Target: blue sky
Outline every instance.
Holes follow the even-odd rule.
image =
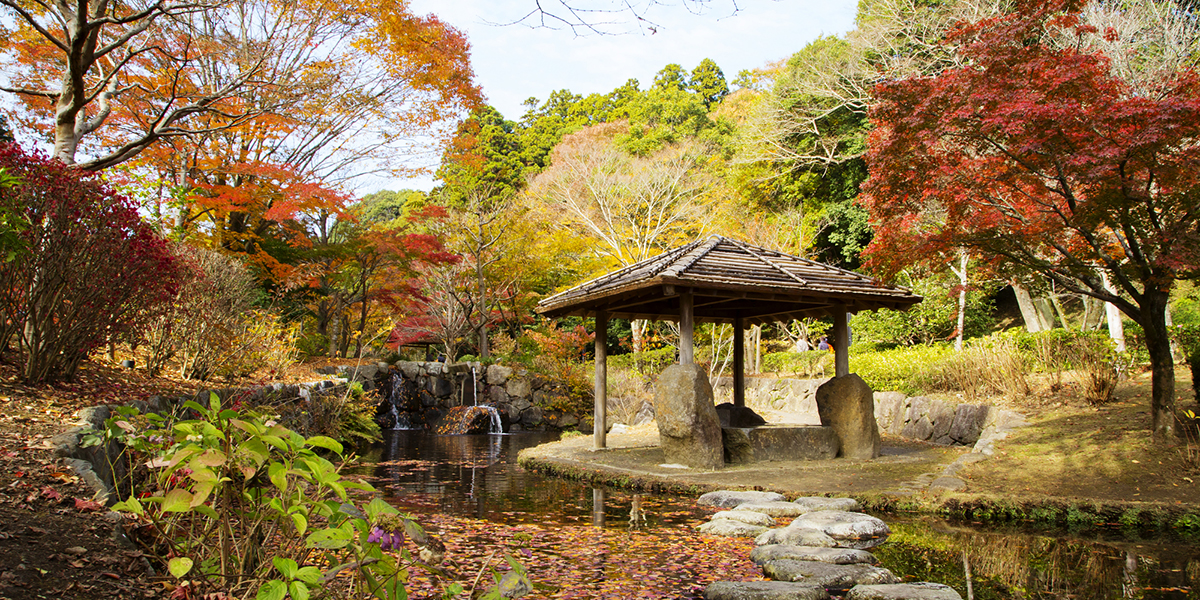
[[[597,16],[596,21],[616,21],[608,28],[628,32],[616,35],[577,35],[568,29],[539,28],[522,25],[497,25],[519,19],[535,8],[535,0],[411,0],[411,9],[418,14],[432,13],[467,34],[472,46],[472,60],[476,76],[488,99],[506,118],[517,120],[525,110],[521,103],[530,95],[544,101],[553,90],[566,88],[577,94],[606,93],[632,77],[645,89],[652,81],[655,73],[668,63],[677,63],[690,70],[705,58],[713,58],[731,82],[740,70],[760,67],[772,61],[784,59],[820,35],[840,35],[851,29],[858,0],[735,0],[719,0],[708,0],[699,15],[677,0],[633,0],[635,6],[648,7],[643,15],[655,25],[653,34],[647,26],[639,29],[628,13]],[[434,182],[427,180],[381,182],[380,188],[397,189],[403,187],[428,189]],[[611,0],[574,0],[576,6],[608,7],[620,4]],[[542,6],[553,13],[560,0],[542,0]]]

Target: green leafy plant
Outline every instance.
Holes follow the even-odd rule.
[[[181,584],[198,594],[220,591],[239,598],[304,600],[316,594],[325,597],[373,597],[385,600],[408,598],[405,587],[411,569],[427,569],[450,581],[443,591],[446,599],[464,592],[456,577],[439,567],[444,548],[412,518],[376,497],[370,484],[345,479],[329,456],[345,462],[342,445],[328,436],[305,437],[258,413],[224,408],[214,393],[207,407],[190,400],[182,406],[195,418],[178,420],[144,417],[160,426],[140,433],[132,420],[141,417],[123,410],[106,429],[149,469],[148,485],[113,507],[127,515],[127,532],[150,555],[157,558]]]

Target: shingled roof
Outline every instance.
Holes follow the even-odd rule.
[[[547,316],[594,316],[599,309],[616,318],[677,320],[680,313],[679,293],[692,292],[696,321],[730,323],[741,316],[748,325],[827,315],[840,304],[850,313],[885,308],[904,310],[923,299],[904,288],[887,285],[874,278],[798,257],[757,247],[718,235],[714,235],[602,276],[548,298],[539,303],[537,311]]]

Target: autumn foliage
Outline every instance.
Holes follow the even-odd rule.
[[[964,65],[931,77],[914,77],[879,85],[868,154],[871,175],[862,197],[875,225],[875,238],[868,250],[873,266],[892,272],[916,262],[943,261],[960,247],[988,260],[999,271],[1038,271],[1063,288],[1115,304],[1144,329],[1154,371],[1154,435],[1170,432],[1173,377],[1164,313],[1172,283],[1195,273],[1200,264],[1200,243],[1195,196],[1200,186],[1200,173],[1194,167],[1200,157],[1200,78],[1189,68],[1160,80],[1150,94],[1136,89],[1110,69],[1109,58],[1084,46],[1054,42],[1094,34],[1063,2],[1025,2],[1023,11],[964,26],[948,40],[960,46]],[[1105,271],[1120,291],[1106,289],[1099,272]]]
[[[15,186],[0,190],[0,203],[20,218],[16,256],[0,265],[0,308],[3,350],[14,338],[23,356],[23,379],[34,382],[70,379],[87,354],[106,342],[133,332],[157,309],[175,297],[180,268],[161,237],[142,221],[135,208],[124,198],[115,194],[96,178],[43,156],[26,154],[14,144],[0,145],[0,168],[20,179]]]

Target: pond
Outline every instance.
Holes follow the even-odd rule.
[[[694,498],[639,494],[546,477],[521,469],[515,462],[520,449],[557,439],[557,434],[437,435],[416,431],[386,431],[383,444],[365,456],[363,471],[391,503],[411,514],[446,543],[448,564],[462,579],[473,580],[481,570],[501,569],[506,553],[528,566],[531,579],[541,585],[529,598],[623,599],[628,598],[703,598],[702,590],[711,581],[761,579],[761,570],[747,559],[753,540],[706,536],[695,530],[714,510],[696,505]],[[1136,539],[1136,533],[1113,530],[1070,531],[998,530],[958,523],[882,515],[894,531],[888,542],[873,550],[883,565],[905,580],[946,582],[967,598],[968,571],[973,598],[1200,599],[1200,548],[1192,540]],[[439,584],[428,576],[416,576],[410,587],[418,594],[432,594]]]

